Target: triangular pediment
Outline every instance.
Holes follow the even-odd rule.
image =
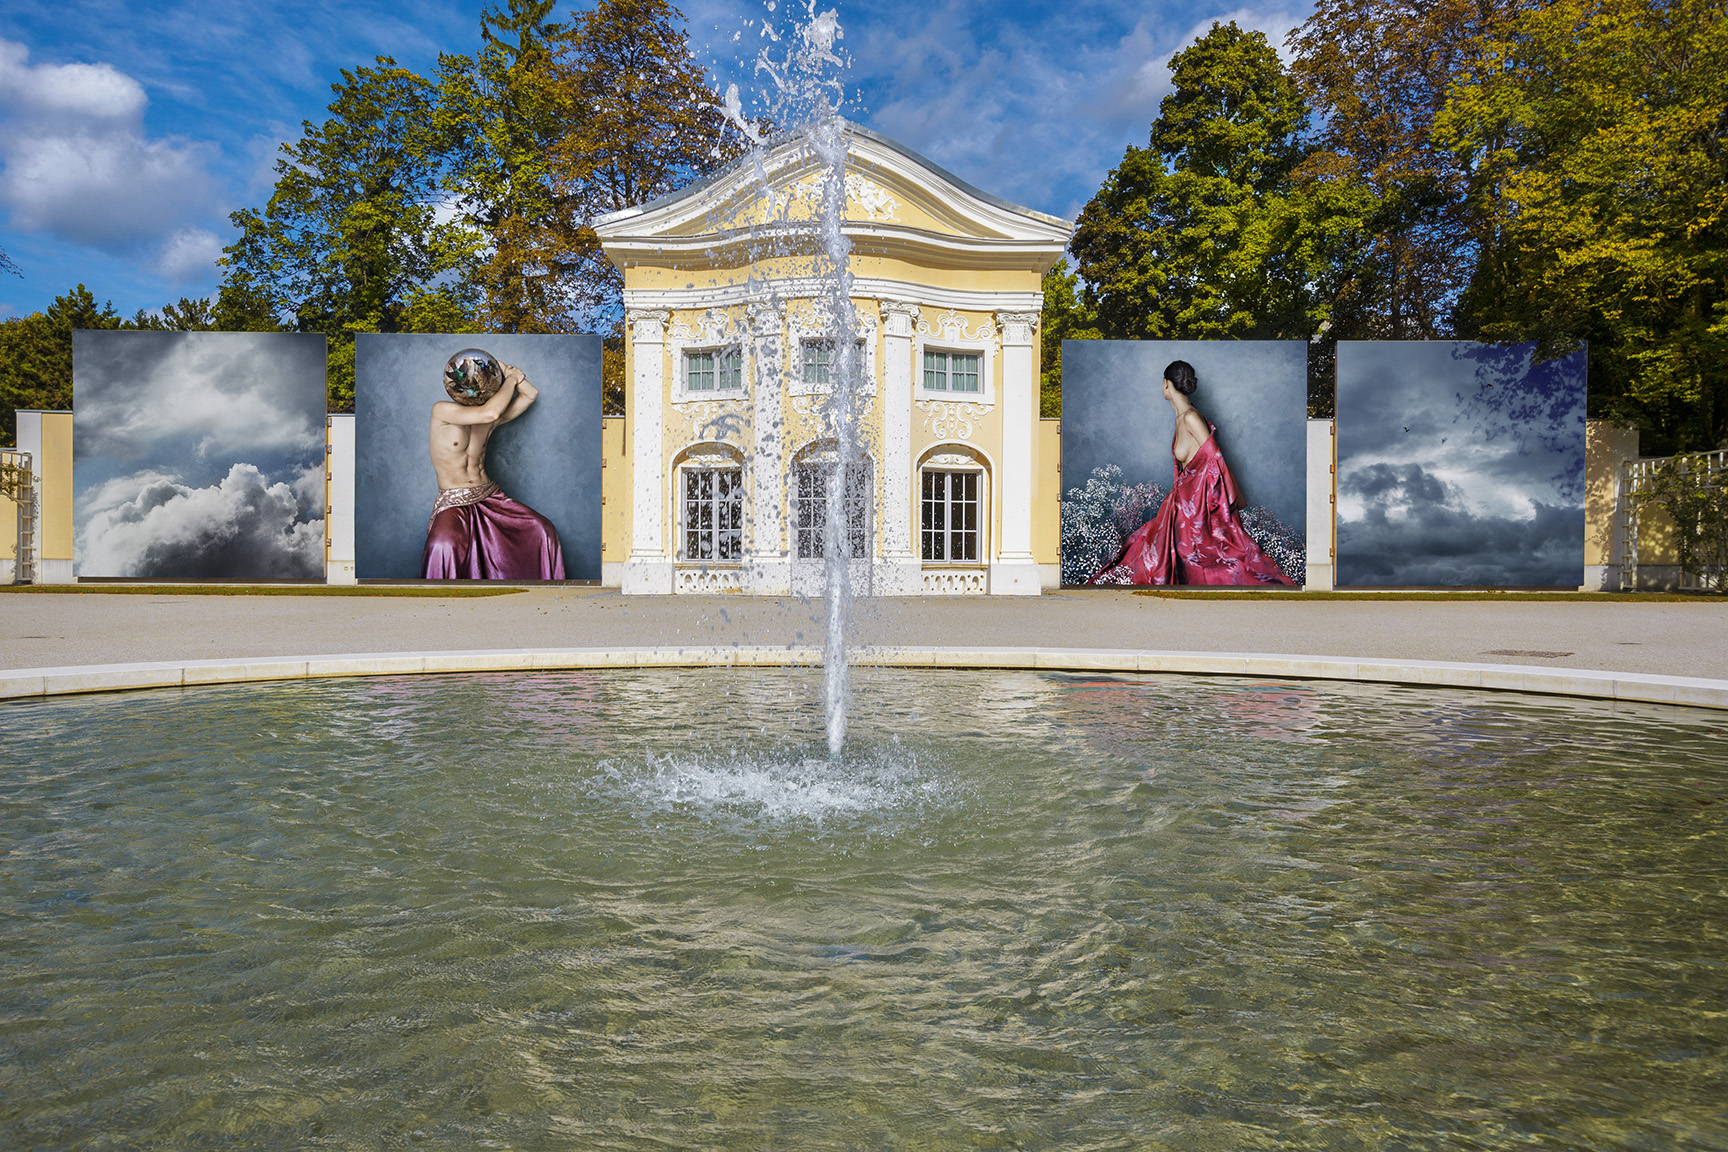
[[[846,201],[843,227],[856,251],[974,266],[1045,268],[1060,254],[1073,230],[1071,222],[1004,201],[972,187],[905,147],[864,128],[849,124],[845,179]],[[802,136],[790,133],[687,189],[644,206],[608,215],[594,225],[607,253],[617,264],[666,262],[683,268],[701,264],[734,265],[753,247],[815,234],[829,171]]]

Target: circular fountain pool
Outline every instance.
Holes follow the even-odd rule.
[[[1713,714],[1460,692],[1197,679],[859,671],[846,757],[826,758],[818,673],[767,671],[472,676],[336,681],[62,700],[1,710],[0,1130],[11,1147],[1036,1148],[1720,1147],[1727,1142],[1728,740]]]

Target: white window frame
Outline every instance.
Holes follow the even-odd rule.
[[[745,393],[744,354],[741,342],[717,345],[687,345],[681,351],[681,383],[688,399],[730,399],[742,397]],[[700,389],[691,386],[692,358],[705,355],[712,358],[713,387]],[[729,357],[734,361],[737,373],[737,384],[731,387],[721,387],[722,361]]]
[[[994,384],[995,366],[995,343],[993,339],[972,340],[919,334],[914,340],[912,369],[915,397],[922,401],[945,401],[993,406],[996,400]],[[980,391],[975,393],[927,389],[925,385],[924,359],[926,351],[939,353],[973,355],[980,356]]]
[[[675,470],[674,501],[676,516],[676,560],[678,564],[723,567],[742,564],[747,541],[744,529],[746,501],[744,470],[742,462],[728,455],[711,455],[705,454],[682,461]],[[688,477],[705,473],[735,473],[734,488],[730,498],[735,502],[736,523],[732,528],[722,529],[717,524],[706,530],[714,534],[715,552],[719,553],[719,532],[737,533],[736,555],[730,558],[690,556],[688,548],[690,527],[688,520],[689,504],[687,494]]]
[[[804,382],[804,347],[807,343],[835,340],[834,334],[830,326],[812,326],[795,322],[790,324],[787,343],[789,353],[785,367],[789,394],[795,396],[824,396],[830,394],[829,386]],[[859,315],[858,335],[864,355],[865,396],[873,396],[877,392],[879,331],[875,317]]]
[[[715,342],[690,342],[673,342],[674,372],[673,403],[682,404],[701,402],[746,400],[750,397],[751,364],[746,341]],[[705,353],[712,354],[716,359],[716,378],[719,373],[718,359],[730,353],[737,357],[739,384],[736,388],[722,389],[717,386],[711,390],[690,389],[689,385],[690,357]]]
[[[989,530],[991,515],[991,503],[988,472],[984,467],[975,463],[927,463],[918,469],[918,554],[922,568],[987,568],[989,555]],[[977,477],[976,514],[976,557],[957,561],[950,556],[944,559],[926,559],[924,555],[925,521],[924,517],[925,507],[924,493],[927,476],[935,473],[971,475]],[[953,533],[950,525],[942,530],[947,533]],[[950,498],[946,505],[951,509],[953,504]]]
[[[984,357],[982,352],[954,350],[926,345],[922,350],[916,370],[920,373],[919,387],[926,393],[943,393],[955,399],[970,400],[984,395]],[[956,385],[955,358],[966,358],[973,362],[975,387],[968,389]],[[943,379],[940,387],[932,385],[932,361],[941,358],[935,373]]]

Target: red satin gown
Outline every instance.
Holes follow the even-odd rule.
[[[1101,567],[1088,583],[1097,583],[1108,574],[1117,583],[1126,575],[1128,583],[1150,585],[1211,585],[1294,584],[1247,534],[1232,508],[1240,501],[1236,485],[1216,441],[1216,426],[1185,467],[1173,456],[1174,484],[1154,518],[1132,533],[1116,556]]]

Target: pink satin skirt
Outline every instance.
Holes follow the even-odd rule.
[[[481,500],[437,509],[429,526],[422,563],[422,578],[433,579],[562,580],[565,574],[559,537],[551,522],[529,507],[495,491]]]

